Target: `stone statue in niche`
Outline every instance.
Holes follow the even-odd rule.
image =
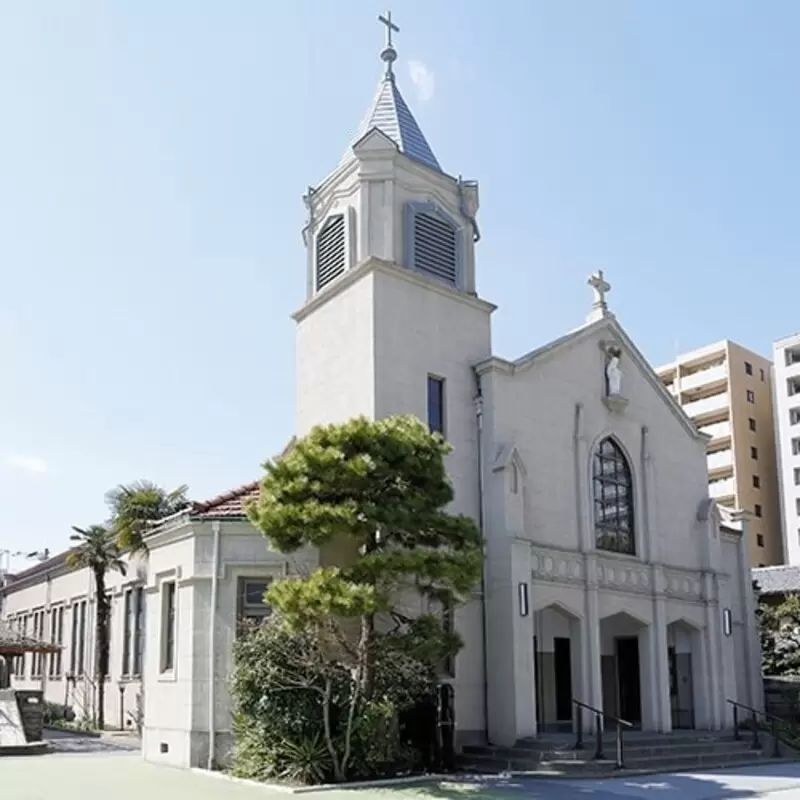
[[[606,375],[607,385],[607,394],[611,397],[622,397],[622,384],[623,374],[620,365],[620,357],[621,353],[618,348],[609,348],[607,355]]]

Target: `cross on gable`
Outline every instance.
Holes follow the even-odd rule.
[[[599,271],[591,275],[587,282],[594,292],[594,306],[605,306],[606,300],[606,295],[611,289],[610,284],[605,280],[603,270]]]

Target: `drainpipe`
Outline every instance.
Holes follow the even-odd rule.
[[[220,521],[215,519],[212,523],[213,539],[213,550],[211,598],[209,621],[209,659],[208,666],[209,670],[208,677],[209,682],[208,697],[208,714],[209,740],[207,764],[207,770],[213,770],[215,763],[215,703],[216,699],[215,684],[216,680],[215,669],[216,643],[216,613],[217,605],[220,546]]]
[[[486,526],[485,519],[483,439],[483,399],[480,375],[476,373],[477,391],[474,400],[475,404],[477,428],[478,487],[479,525],[482,547],[481,590],[482,616],[482,639],[484,682],[483,701],[487,743],[489,740],[488,656],[488,610],[486,588],[486,558],[485,535]]]

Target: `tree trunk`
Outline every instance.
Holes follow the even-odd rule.
[[[95,570],[96,600],[97,611],[96,616],[96,667],[95,676],[97,683],[97,708],[96,723],[99,730],[103,730],[105,722],[105,683],[108,672],[109,658],[108,624],[109,608],[105,587],[105,571]]]

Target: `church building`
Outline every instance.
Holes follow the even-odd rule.
[[[479,184],[445,172],[400,92],[394,69],[393,23],[388,15],[382,74],[368,113],[337,167],[305,196],[306,300],[296,313],[295,437],[319,424],[413,412],[453,444],[447,466],[456,492],[452,510],[477,519],[485,541],[484,578],[473,599],[455,612],[455,624],[466,643],[445,679],[454,685],[457,742],[507,744],[545,732],[573,730],[577,702],[651,731],[723,728],[731,724],[731,700],[762,708],[760,658],[746,542],[747,515],[718,507],[708,496],[706,443],[607,306],[610,287],[601,272],[588,280],[586,321],[561,337],[510,360],[492,353],[491,322],[495,306],[477,293]],[[107,720],[141,723],[145,758],[181,766],[215,766],[226,762],[232,740],[228,679],[237,618],[269,615],[262,598],[268,582],[297,570],[297,561],[270,550],[244,516],[243,503],[259,490],[255,482],[190,508],[160,524],[148,537],[149,556],[132,561],[126,576],[112,575],[111,680],[106,692]],[[68,570],[63,554],[21,573],[5,590],[4,618],[19,629],[64,646],[61,654],[14,660],[12,686],[45,689],[47,699],[90,713],[97,696],[93,673],[93,586],[88,572]],[[308,567],[319,562],[315,551],[301,556]]]

